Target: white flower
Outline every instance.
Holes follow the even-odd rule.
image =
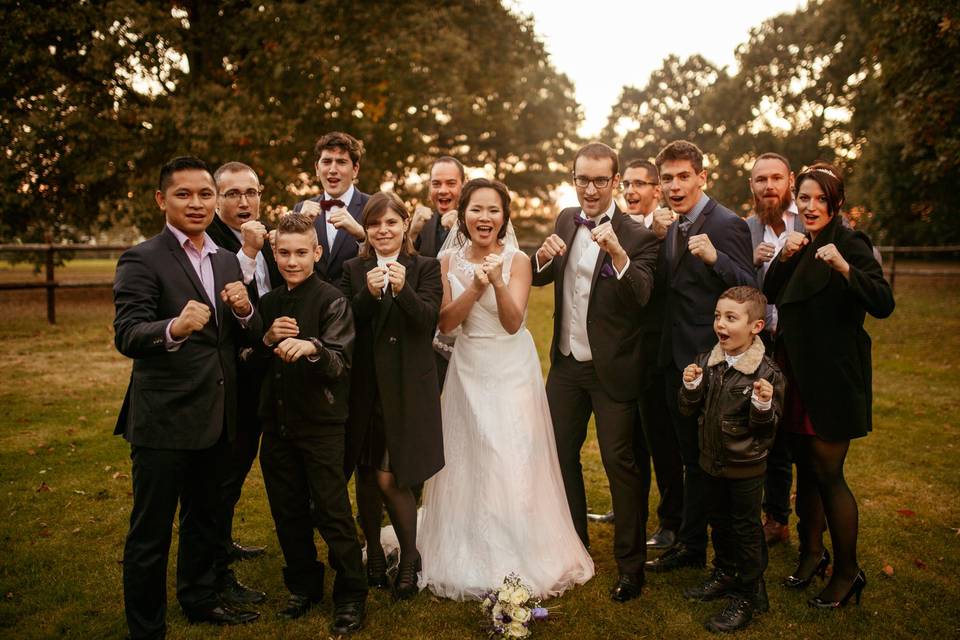
[[[511,612],[512,619],[520,623],[524,623],[531,619],[532,613],[528,608],[520,606],[514,606]]]
[[[490,613],[493,620],[498,620],[503,616],[503,610],[500,603],[498,601],[493,607]]]
[[[498,600],[501,602],[511,602],[514,594],[514,589],[509,586],[504,586],[499,590],[498,595]]]
[[[529,629],[520,622],[511,622],[505,629],[505,635],[514,638],[526,638],[530,633]]]
[[[521,605],[525,603],[530,597],[530,595],[526,588],[521,585],[515,590],[511,596],[511,602],[516,605]]]

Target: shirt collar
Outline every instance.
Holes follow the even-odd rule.
[[[378,264],[382,265],[391,262],[396,262],[399,256],[399,252],[395,254],[390,256],[382,256],[377,252],[377,258]]]
[[[724,358],[730,368],[734,367],[737,362],[748,352],[744,351],[743,353],[736,355],[731,355],[724,353]]]
[[[705,208],[709,201],[709,197],[704,193],[702,193],[700,198],[694,206],[685,216],[686,220],[691,224],[694,223]]]
[[[196,250],[195,246],[188,236],[168,222],[167,221],[166,226],[176,238],[178,243],[182,248]],[[216,253],[218,248],[210,236],[204,232],[204,239],[203,248],[200,252],[201,256],[211,255]]]
[[[324,191],[323,198],[325,200],[334,199],[338,199],[344,202],[345,207],[349,205],[353,198],[355,188],[352,184],[347,191],[343,194],[337,198],[333,198]]]
[[[582,208],[580,214],[582,218],[590,220],[595,220],[597,221],[605,215],[607,216],[608,220],[612,221],[614,212],[616,208],[616,201],[611,198],[611,202],[607,210],[594,218],[591,218],[586,215]]]

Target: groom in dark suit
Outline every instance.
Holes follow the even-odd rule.
[[[357,256],[359,245],[365,238],[365,232],[361,222],[361,214],[369,196],[359,191],[354,185],[358,175],[364,150],[363,144],[352,136],[341,132],[331,132],[321,137],[315,145],[316,173],[323,189],[322,195],[298,202],[292,211],[307,214],[313,218],[322,250],[322,255],[314,270],[321,279],[338,287],[341,280],[343,262]]]
[[[581,206],[565,209],[558,215],[555,231],[536,252],[533,285],[540,286],[553,282],[555,290],[554,334],[551,349],[551,365],[546,388],[567,499],[574,525],[585,546],[589,546],[585,493],[580,456],[591,413],[595,416],[598,441],[615,511],[614,553],[620,576],[610,595],[620,603],[639,596],[643,581],[649,476],[641,467],[647,463],[646,447],[637,426],[637,402],[642,330],[641,312],[651,295],[658,250],[657,238],[647,229],[630,221],[617,207],[612,196],[620,183],[618,154],[606,145],[595,141],[581,148],[575,157],[573,178]]]
[[[114,286],[116,348],[133,361],[132,375],[114,431],[131,444],[133,503],[123,559],[124,604],[131,638],[163,638],[166,630],[166,571],[173,519],[179,506],[179,543],[177,567],[177,599],[190,621],[236,624],[255,620],[260,614],[224,605],[217,593],[213,565],[218,490],[216,466],[224,448],[235,436],[237,399],[235,341],[254,315],[235,255],[218,248],[205,232],[213,216],[217,195],[215,181],[204,163],[194,157],[179,157],[162,167],[156,199],[167,220],[163,232],[126,251],[118,262]]]

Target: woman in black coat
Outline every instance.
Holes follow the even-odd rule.
[[[443,295],[438,260],[415,255],[408,236],[409,214],[401,201],[394,194],[379,193],[372,196],[365,206],[361,219],[368,236],[357,257],[345,262],[341,289],[351,301],[356,327],[347,430],[347,472],[357,465],[357,498],[359,518],[367,543],[367,575],[371,586],[386,586],[386,563],[380,542],[381,500],[385,503],[400,544],[400,564],[394,588],[396,597],[406,598],[416,594],[420,557],[416,545],[416,499],[411,489],[436,473],[444,464],[439,391],[432,343]]]
[[[796,178],[796,200],[807,233],[792,232],[766,277],[763,292],[776,303],[779,316],[776,353],[788,379],[787,394],[781,427],[790,433],[791,451],[798,470],[797,505],[801,553],[798,568],[784,581],[785,587],[804,589],[818,573],[823,578],[830,560],[822,539],[824,518],[829,526],[834,554],[834,569],[828,585],[808,604],[822,608],[842,607],[854,595],[858,603],[866,580],[856,561],[858,514],[857,503],[844,478],[843,465],[851,439],[864,436],[871,430],[872,412],[871,340],[863,327],[866,312],[880,319],[891,315],[895,301],[867,235],[844,227],[840,210],[844,201],[844,185],[837,168],[818,162]]]

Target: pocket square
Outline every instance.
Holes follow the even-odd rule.
[[[601,266],[600,273],[600,278],[608,278],[617,275],[612,265],[611,260],[608,255],[604,260]]]

